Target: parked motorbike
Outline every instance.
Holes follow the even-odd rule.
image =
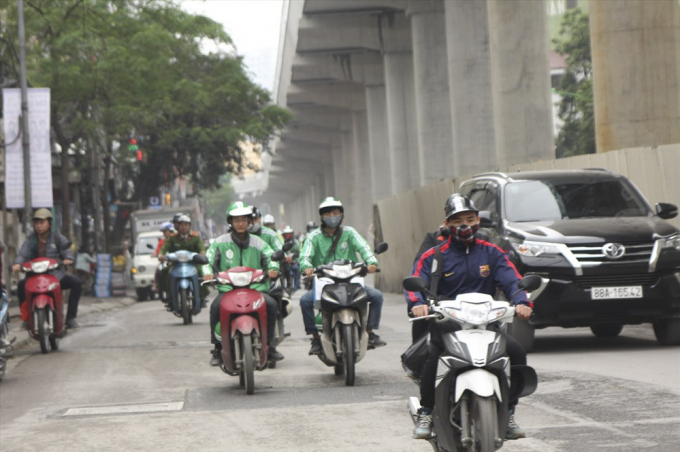
[[[313,285],[315,293],[315,307],[320,310],[320,323],[317,322],[322,346],[322,353],[316,356],[329,367],[334,367],[335,376],[345,375],[345,384],[352,387],[355,383],[355,365],[362,360],[368,349],[368,340],[367,323],[369,306],[367,293],[364,289],[364,277],[367,272],[366,264],[342,259],[315,268]],[[380,254],[388,250],[388,243],[380,243],[375,250],[375,254]]]
[[[262,282],[267,276],[264,270],[247,267],[235,267],[216,274],[216,279],[204,283],[213,283],[226,284],[232,286],[232,290],[221,295],[220,304],[220,319],[214,331],[216,339],[222,344],[221,353],[223,363],[220,368],[229,375],[239,377],[239,384],[245,387],[247,395],[254,394],[254,370],[261,371],[268,367],[268,356],[269,350],[267,332],[268,319],[265,300],[262,294],[250,285]],[[284,256],[284,252],[280,250],[274,253],[270,259],[280,261]]]
[[[0,291],[0,379],[1,381],[4,377],[6,369],[7,359],[12,358],[11,348],[16,339],[17,338],[9,339],[9,329],[8,325],[9,319],[9,299],[5,290],[4,289]]]
[[[488,294],[472,293],[458,295],[454,300],[438,300],[436,296],[426,291],[428,284],[424,278],[410,277],[404,280],[403,287],[408,291],[425,293],[430,303],[430,315],[416,318],[410,321],[432,318],[441,323],[453,321],[460,325],[461,330],[442,334],[445,351],[439,359],[433,416],[433,435],[429,441],[435,451],[455,452],[460,451],[491,452],[502,447],[509,420],[508,401],[533,394],[537,386],[537,373],[529,366],[510,365],[505,338],[497,331],[486,329],[495,322],[512,323],[516,309],[505,301],[496,301]],[[520,280],[519,289],[533,291],[541,285],[541,276],[531,275]],[[408,408],[415,425],[420,407],[418,398],[410,397]]]
[[[172,267],[170,271],[170,287],[171,293],[168,302],[169,310],[175,315],[182,318],[185,325],[193,323],[193,316],[200,313],[202,306],[202,302],[200,295],[199,274],[195,265],[204,265],[208,263],[208,259],[205,255],[184,250],[180,250],[166,255],[167,261],[172,262]]]
[[[63,297],[59,279],[49,272],[58,268],[60,264],[58,260],[42,257],[22,263],[21,269],[26,275],[25,291],[26,297],[24,309],[28,312],[29,332],[30,336],[39,341],[42,353],[47,353],[51,350],[58,350],[59,340],[64,334]]]

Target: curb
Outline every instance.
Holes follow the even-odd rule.
[[[93,313],[100,313],[128,307],[136,303],[136,298],[129,296],[124,297],[108,298],[81,297],[78,309],[78,319],[80,320],[88,316]],[[31,343],[37,343],[36,339],[31,338],[27,330],[21,330],[21,320],[18,306],[11,306],[10,309],[9,338],[16,338],[11,350],[15,353]]]

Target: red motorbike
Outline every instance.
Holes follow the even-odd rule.
[[[23,263],[21,269],[26,275],[25,291],[26,295],[26,301],[22,306],[22,318],[27,317],[30,336],[39,341],[42,353],[47,353],[51,350],[58,350],[59,340],[64,333],[63,297],[59,279],[49,272],[59,267],[59,262],[54,259],[41,257]]]

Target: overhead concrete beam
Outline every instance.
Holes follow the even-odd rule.
[[[328,164],[332,162],[332,156],[330,151],[302,149],[289,148],[285,148],[277,151],[277,155],[281,155],[286,159],[292,158],[293,159],[305,160],[323,164]]]
[[[280,154],[277,154],[276,159],[272,161],[272,166],[270,169],[270,174],[275,173],[286,172],[292,170],[300,171],[307,174],[311,173],[318,174],[323,174],[324,170],[323,165],[320,164],[312,160],[307,160],[290,157],[286,157]]]
[[[304,7],[304,14],[309,16],[314,15],[349,13],[375,13],[396,11],[404,9],[407,2],[400,0],[383,0],[385,1],[375,0],[370,1],[362,0],[306,0]]]
[[[293,62],[292,77],[291,82],[298,85],[323,84],[329,84],[335,81],[354,81],[369,84],[383,83],[384,76],[382,55],[378,52],[366,52],[362,53],[323,54],[307,55],[297,55]]]
[[[288,139],[327,146],[332,144],[334,132],[313,130],[308,128],[301,128],[297,129],[286,129],[281,135],[284,142]]]
[[[362,110],[366,108],[365,101],[365,94],[362,86],[354,83],[342,83],[326,86],[306,86],[290,85],[287,96],[287,106],[292,107],[309,106],[313,105],[318,106],[327,106],[351,110]]]
[[[332,16],[310,16],[302,17],[299,25],[297,46],[296,50],[298,54],[328,52],[332,53],[347,52],[364,52],[368,50],[381,51],[381,43],[378,28],[377,18],[368,14],[362,15],[347,14]]]

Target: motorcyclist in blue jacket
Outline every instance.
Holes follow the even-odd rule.
[[[441,259],[443,267],[436,294],[452,300],[459,294],[476,292],[494,296],[498,287],[515,306],[517,318],[528,319],[532,310],[525,291],[518,291],[518,284],[521,277],[503,250],[493,244],[474,238],[479,226],[479,216],[474,204],[466,197],[456,193],[449,197],[445,205],[445,221],[450,230],[450,238],[440,246]],[[413,436],[417,439],[429,439],[432,434],[432,412],[435,400],[435,384],[438,360],[444,349],[442,342],[442,331],[449,332],[461,328],[456,324],[445,324],[441,326],[433,321],[428,321],[430,336],[429,355],[422,370],[420,387],[421,397],[421,407]],[[422,277],[429,282],[436,249],[432,248],[421,255],[414,265],[411,276]],[[413,317],[422,317],[428,315],[430,309],[420,293],[406,292],[409,312]],[[526,365],[526,353],[520,344],[508,334],[501,331],[507,340],[508,353],[512,365]],[[509,404],[510,408],[510,417],[506,439],[518,439],[527,436],[514,421],[514,411],[518,400],[511,400]]]

